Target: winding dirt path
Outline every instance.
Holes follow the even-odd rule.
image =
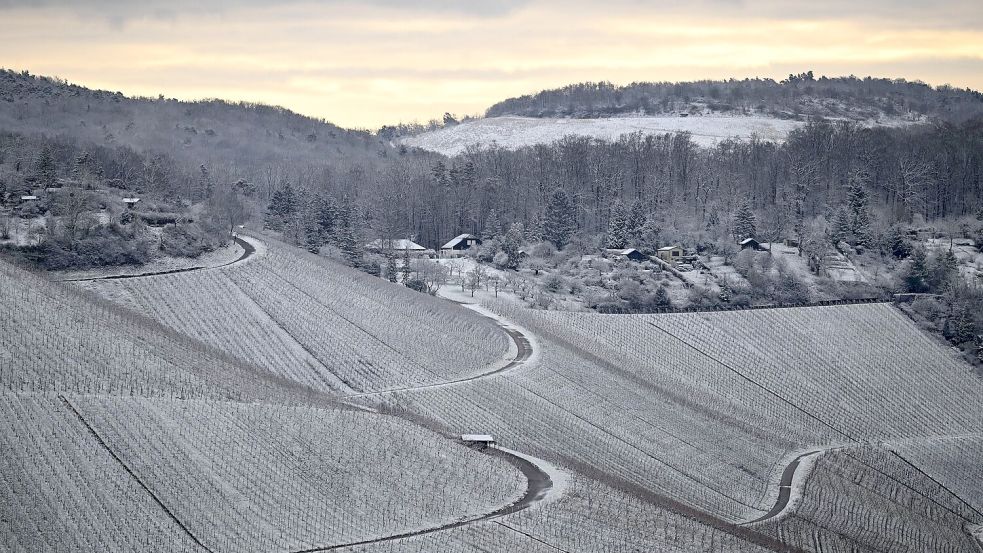
[[[315,553],[365,545],[382,543],[449,530],[471,524],[489,521],[523,510],[543,500],[553,487],[553,482],[540,463],[549,466],[547,462],[524,454],[520,456],[513,453],[508,450],[492,447],[483,451],[488,455],[501,457],[514,465],[521,471],[528,481],[525,493],[518,499],[512,503],[489,513],[458,521],[434,527],[355,542],[299,550],[291,553]]]
[[[516,466],[528,481],[524,495],[512,503],[489,513],[429,528],[350,543],[300,550],[292,553],[312,553],[386,542],[449,530],[471,524],[490,521],[528,508],[563,493],[563,484],[557,486],[550,474],[562,475],[561,471],[545,460],[505,448],[493,446],[482,451],[489,455],[501,457]],[[488,318],[507,333],[516,345],[516,354],[503,366],[474,375],[437,383],[344,395],[343,400],[397,392],[408,392],[446,387],[499,375],[513,370],[525,364],[534,354],[532,342],[521,330],[501,320],[475,309],[471,309],[481,316]],[[349,405],[370,411],[375,409],[357,404],[344,402]],[[454,301],[466,309],[470,305]],[[407,417],[410,422],[420,424]],[[455,437],[447,436],[449,440]]]
[[[517,352],[513,359],[502,367],[478,374],[466,377],[424,385],[407,386],[376,391],[347,394],[340,397],[344,398],[354,398],[374,396],[390,393],[422,390],[446,387],[490,377],[510,371],[523,364],[532,356],[534,350],[529,339],[519,330],[506,325],[499,320],[491,319],[510,336],[517,348]]]
[[[60,282],[81,282],[107,280],[119,280],[164,275],[182,273],[226,267],[243,261],[251,256],[256,252],[256,248],[250,243],[244,239],[238,236],[234,236],[233,240],[243,248],[243,253],[236,259],[219,265],[209,266],[196,266],[160,271],[148,272],[136,274],[126,274],[66,279]]]

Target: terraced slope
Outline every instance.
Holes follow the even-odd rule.
[[[581,471],[609,475],[731,521],[738,522],[760,517],[776,502],[783,459],[793,452],[815,446],[859,447],[864,442],[893,437],[974,432],[983,425],[983,386],[964,364],[886,304],[675,315],[613,316],[513,309],[502,304],[496,308],[534,333],[542,350],[536,368],[450,388],[399,394],[391,400],[455,428],[486,428],[506,443]],[[939,527],[914,514],[910,524],[928,526],[911,530],[889,520],[920,496],[870,503],[869,520],[882,522],[879,532],[893,540],[895,550],[917,551],[935,545],[956,550],[967,545],[962,518],[945,519]],[[834,509],[847,489],[839,486],[817,496],[814,512]],[[871,530],[841,524],[869,547]],[[971,511],[964,513],[971,522],[983,518]],[[874,493],[892,494],[875,482]]]
[[[2,326],[0,374],[0,549],[7,551],[290,551],[335,545],[428,528],[496,511],[522,497],[527,483],[520,471],[504,458],[473,451],[417,424],[341,405],[294,382],[245,365],[220,352],[74,290],[0,263]]]
[[[110,303],[50,281],[0,261],[0,337],[0,386],[9,390],[177,397],[239,398],[244,397],[261,398],[283,393],[279,386],[287,381],[274,382],[267,372],[235,363],[224,354]]]
[[[468,375],[488,365],[503,361],[512,341],[491,321],[445,302],[372,277],[272,240],[268,253],[255,255],[249,262],[218,269],[144,278],[80,283],[95,292],[148,315],[176,331],[201,340],[236,357],[267,368],[277,374],[322,391],[370,391],[402,386],[438,382]]]

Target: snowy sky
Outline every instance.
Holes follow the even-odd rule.
[[[906,78],[983,89],[983,1],[833,0],[794,2],[775,0],[607,0],[603,2],[535,0],[479,1],[441,0],[283,1],[274,3],[251,0],[139,0],[125,4],[111,0],[0,0],[0,66],[64,78],[79,84],[132,94],[190,99],[212,97],[277,104],[349,127],[375,128],[384,123],[429,119],[445,112],[474,115],[498,100],[572,82],[606,80],[617,82],[762,76],[777,78],[811,69],[818,75],[869,75]]]

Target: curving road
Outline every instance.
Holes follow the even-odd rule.
[[[127,274],[67,279],[60,282],[81,282],[105,280],[117,280],[155,276],[181,273],[225,267],[238,263],[248,258],[255,253],[256,249],[253,245],[238,236],[233,236],[234,241],[243,247],[243,253],[236,259],[220,265],[210,266],[197,266],[175,269],[135,274]]]
[[[531,342],[521,331],[500,321],[482,314],[476,311],[480,315],[485,316],[494,322],[509,335],[515,344],[517,349],[516,355],[505,366],[475,375],[431,384],[408,386],[376,391],[347,394],[339,397],[346,398],[353,398],[366,397],[398,392],[413,391],[439,388],[473,381],[497,375],[510,371],[525,363],[534,354]]]
[[[532,456],[507,449],[494,446],[483,451],[487,454],[501,457],[516,466],[523,474],[527,481],[526,489],[523,495],[514,502],[490,513],[429,528],[355,542],[300,550],[292,553],[312,553],[335,550],[343,548],[387,542],[417,536],[448,530],[471,524],[488,521],[520,511],[547,499],[554,490],[554,482],[549,473],[559,474],[556,468],[546,461]],[[346,399],[380,395],[386,393],[432,389],[473,381],[501,374],[523,365],[534,353],[531,341],[522,331],[488,315],[475,311],[480,315],[491,319],[510,336],[516,346],[516,354],[504,366],[471,376],[433,384],[403,387],[379,391],[350,394],[341,397]],[[372,411],[374,409],[346,401],[345,404]],[[420,424],[408,417],[409,422]],[[454,302],[466,307],[462,302]]]
[[[402,539],[448,530],[480,522],[490,521],[525,509],[537,503],[545,498],[553,486],[553,482],[545,470],[531,459],[548,466],[545,461],[533,458],[527,455],[519,456],[507,450],[492,447],[483,451],[489,455],[501,457],[510,462],[522,471],[528,482],[525,494],[512,503],[489,513],[458,521],[434,527],[355,542],[299,550],[291,553],[315,553],[365,545],[382,543]]]
[[[748,525],[768,521],[781,515],[788,506],[791,500],[793,490],[792,485],[796,476],[796,472],[800,467],[803,460],[830,451],[841,448],[839,446],[826,448],[816,449],[799,455],[792,460],[784,469],[779,483],[779,495],[774,506],[765,514],[755,519],[742,523],[744,525]]]

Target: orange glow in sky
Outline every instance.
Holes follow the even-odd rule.
[[[777,78],[811,69],[817,74],[898,77],[983,90],[983,2],[952,1],[921,8],[887,0],[869,2],[858,12],[854,2],[830,1],[825,9],[779,1],[640,2],[612,0],[605,3],[516,1],[476,9],[479,3],[443,0],[415,3],[394,1],[287,3],[270,6],[247,0],[206,8],[180,0],[137,8],[117,6],[107,0],[88,2],[0,2],[0,67],[65,78],[74,83],[136,95],[241,100],[276,104],[349,127],[376,128],[382,124],[436,118],[443,113],[478,114],[498,100],[575,82],[606,80],[617,83],[758,76]]]

